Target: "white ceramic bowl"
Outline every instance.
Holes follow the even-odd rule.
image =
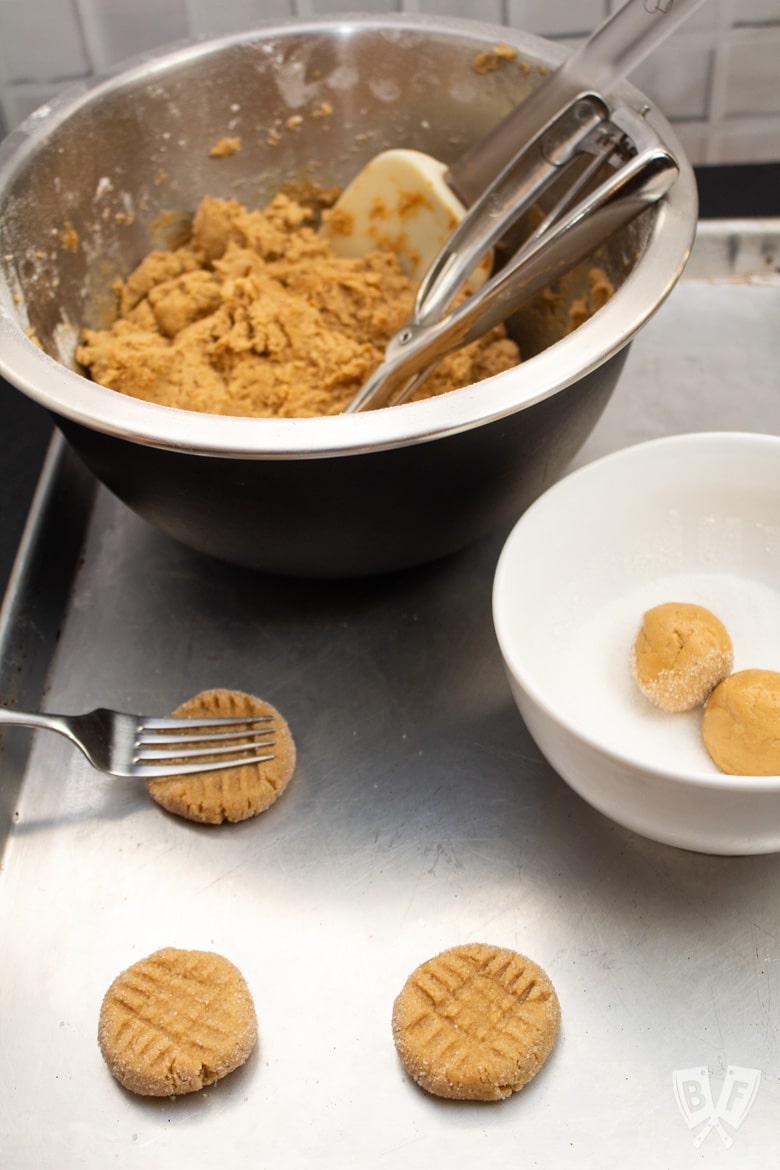
[[[575,471],[544,493],[519,520],[506,542],[496,570],[493,597],[494,624],[513,695],[529,731],[552,766],[581,797],[615,821],[653,840],[693,850],[721,854],[780,852],[780,777],[732,777],[719,772],[700,740],[701,711],[672,715],[653,707],[632,682],[629,653],[645,609],[667,601],[695,602],[719,614],[734,643],[734,670],[760,668],[780,671],[780,437],[742,433],[699,433],[656,440],[625,449]]]

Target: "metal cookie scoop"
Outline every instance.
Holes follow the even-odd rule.
[[[347,406],[346,413],[401,403],[412,394],[443,356],[477,339],[590,254],[598,246],[667,193],[680,170],[672,154],[657,142],[639,115],[622,108],[607,119],[605,103],[596,93],[578,96],[543,136],[511,162],[475,203],[434,262],[419,289],[412,319],[388,342],[384,361]],[[543,192],[558,189],[561,168],[570,168],[577,161],[578,173],[536,228],[505,265],[483,287],[452,308],[452,302],[475,265],[535,203]],[[581,195],[596,172],[617,162],[593,190]]]

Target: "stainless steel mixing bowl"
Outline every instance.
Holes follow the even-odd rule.
[[[0,370],[11,383],[46,407],[93,472],[127,504],[170,536],[219,558],[275,572],[327,576],[363,575],[422,563],[456,550],[515,517],[562,472],[596,422],[615,386],[630,340],[670,292],[684,268],[695,230],[697,203],[693,175],[666,120],[631,85],[620,86],[620,99],[641,110],[662,139],[681,158],[682,172],[669,198],[609,244],[603,260],[618,291],[606,306],[567,337],[564,317],[528,310],[511,326],[526,359],[519,367],[436,399],[347,416],[283,420],[235,418],[175,410],[135,400],[94,384],[79,372],[73,356],[80,327],[105,325],[112,309],[111,281],[129,272],[148,250],[173,242],[205,193],[261,205],[289,180],[340,186],[377,151],[392,145],[413,146],[448,162],[495,123],[564,52],[548,42],[513,30],[438,18],[348,17],[271,27],[156,54],[36,112],[0,146]],[[471,68],[475,55],[500,41],[517,46],[519,59],[485,75]],[[208,155],[217,138],[240,135],[242,150],[217,161]]]

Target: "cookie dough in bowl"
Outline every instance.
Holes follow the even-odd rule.
[[[723,771],[708,753],[702,734],[703,707],[671,712],[651,703],[636,685],[630,654],[644,613],[677,598],[711,612],[726,629],[733,648],[732,674],[751,669],[780,670],[780,436],[733,432],[677,435],[626,448],[575,470],[539,498],[516,523],[499,557],[493,588],[493,620],[512,695],[531,735],[553,769],[578,795],[621,826],[665,844],[718,855],[780,852],[780,774],[731,775]]]

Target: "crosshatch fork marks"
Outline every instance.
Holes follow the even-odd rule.
[[[98,1037],[100,1048],[113,1074],[125,1087],[143,1095],[162,1096],[191,1092],[213,1083],[245,1062],[256,1042],[257,1028],[253,1001],[242,975],[228,960],[213,952],[185,951],[167,947],[133,965],[115,979],[102,1002]]]
[[[492,1033],[499,1033],[506,1028],[511,1031],[518,1022],[518,1009],[525,1003],[536,987],[536,980],[521,955],[508,956],[498,967],[492,957],[481,963],[442,958],[441,963],[420,970],[414,982],[424,998],[429,1001],[433,1011],[458,1028],[482,1041]],[[548,994],[543,988],[542,999]],[[422,1020],[427,1012],[423,1011],[420,1016]]]
[[[543,1064],[554,1045],[559,1030],[560,1010],[556,994],[548,977],[535,963],[514,951],[481,944],[470,944],[443,952],[416,969],[408,979],[393,1008],[393,1034],[404,1065],[418,1083],[440,1096],[499,1100],[529,1081]]]

